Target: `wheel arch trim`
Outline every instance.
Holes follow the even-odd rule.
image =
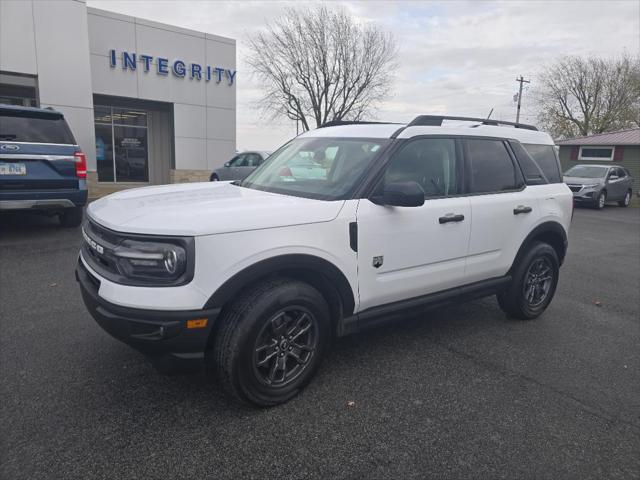
[[[508,272],[510,275],[520,259],[527,250],[532,242],[538,240],[542,240],[555,239],[549,244],[556,249],[561,266],[563,262],[568,248],[568,238],[566,230],[559,222],[553,221],[545,221],[537,226],[530,232],[522,243]]]
[[[313,274],[317,274],[329,281],[340,297],[343,315],[351,315],[355,309],[355,296],[351,286],[345,274],[333,263],[323,258],[308,254],[283,254],[258,261],[244,268],[229,278],[211,295],[203,308],[220,308],[236,296],[245,288],[260,279],[280,272],[293,271],[303,271]]]

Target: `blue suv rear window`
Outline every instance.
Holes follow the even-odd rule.
[[[0,141],[36,143],[69,144],[76,144],[73,136],[63,117],[59,115],[34,115],[33,113],[0,111]]]

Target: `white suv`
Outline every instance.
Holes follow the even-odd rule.
[[[90,204],[83,230],[84,240],[76,272],[87,308],[105,330],[151,357],[156,365],[167,370],[177,363],[210,365],[226,389],[240,399],[263,407],[290,400],[311,379],[334,335],[340,336],[431,307],[492,295],[511,318],[530,319],[540,316],[553,298],[566,248],[573,207],[571,191],[562,181],[552,138],[533,127],[479,119],[420,116],[407,125],[344,122],[309,131],[284,145],[244,181],[153,186],[113,194]]]

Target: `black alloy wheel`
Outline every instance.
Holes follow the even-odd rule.
[[[554,248],[547,243],[534,241],[523,254],[519,255],[511,271],[512,280],[504,291],[497,295],[499,305],[504,312],[510,317],[518,319],[527,320],[536,318],[543,313],[553,298],[555,293],[559,277],[559,263],[558,255]]]
[[[254,372],[259,380],[264,384],[270,386],[284,386],[292,382],[301,375],[310,362],[316,350],[319,333],[318,324],[311,312],[300,306],[290,306],[278,312],[264,324],[256,340],[253,360]]]
[[[311,380],[319,366],[331,336],[331,320],[329,308],[325,299],[317,289],[306,283],[295,279],[278,277],[264,280],[246,288],[240,296],[224,308],[224,312],[216,322],[218,326],[212,333],[210,349],[207,353],[207,365],[212,367],[223,388],[229,393],[241,401],[262,407],[274,406],[285,402],[297,395]]]
[[[543,303],[549,294],[553,279],[553,267],[547,257],[540,257],[531,264],[527,272],[523,286],[523,293],[524,297],[531,307],[535,307]]]

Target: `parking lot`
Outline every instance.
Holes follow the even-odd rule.
[[[0,372],[1,376],[0,477],[4,479],[105,478],[453,478],[623,478],[640,478],[640,208],[607,207],[602,211],[576,209],[570,239],[570,248],[554,301],[542,318],[528,323],[506,320],[493,298],[436,311],[388,327],[336,341],[318,376],[302,394],[284,406],[263,410],[242,407],[228,400],[204,374],[168,377],[158,374],[141,355],[105,334],[85,311],[73,274],[80,238],[79,229],[61,230],[51,218],[0,216]]]

